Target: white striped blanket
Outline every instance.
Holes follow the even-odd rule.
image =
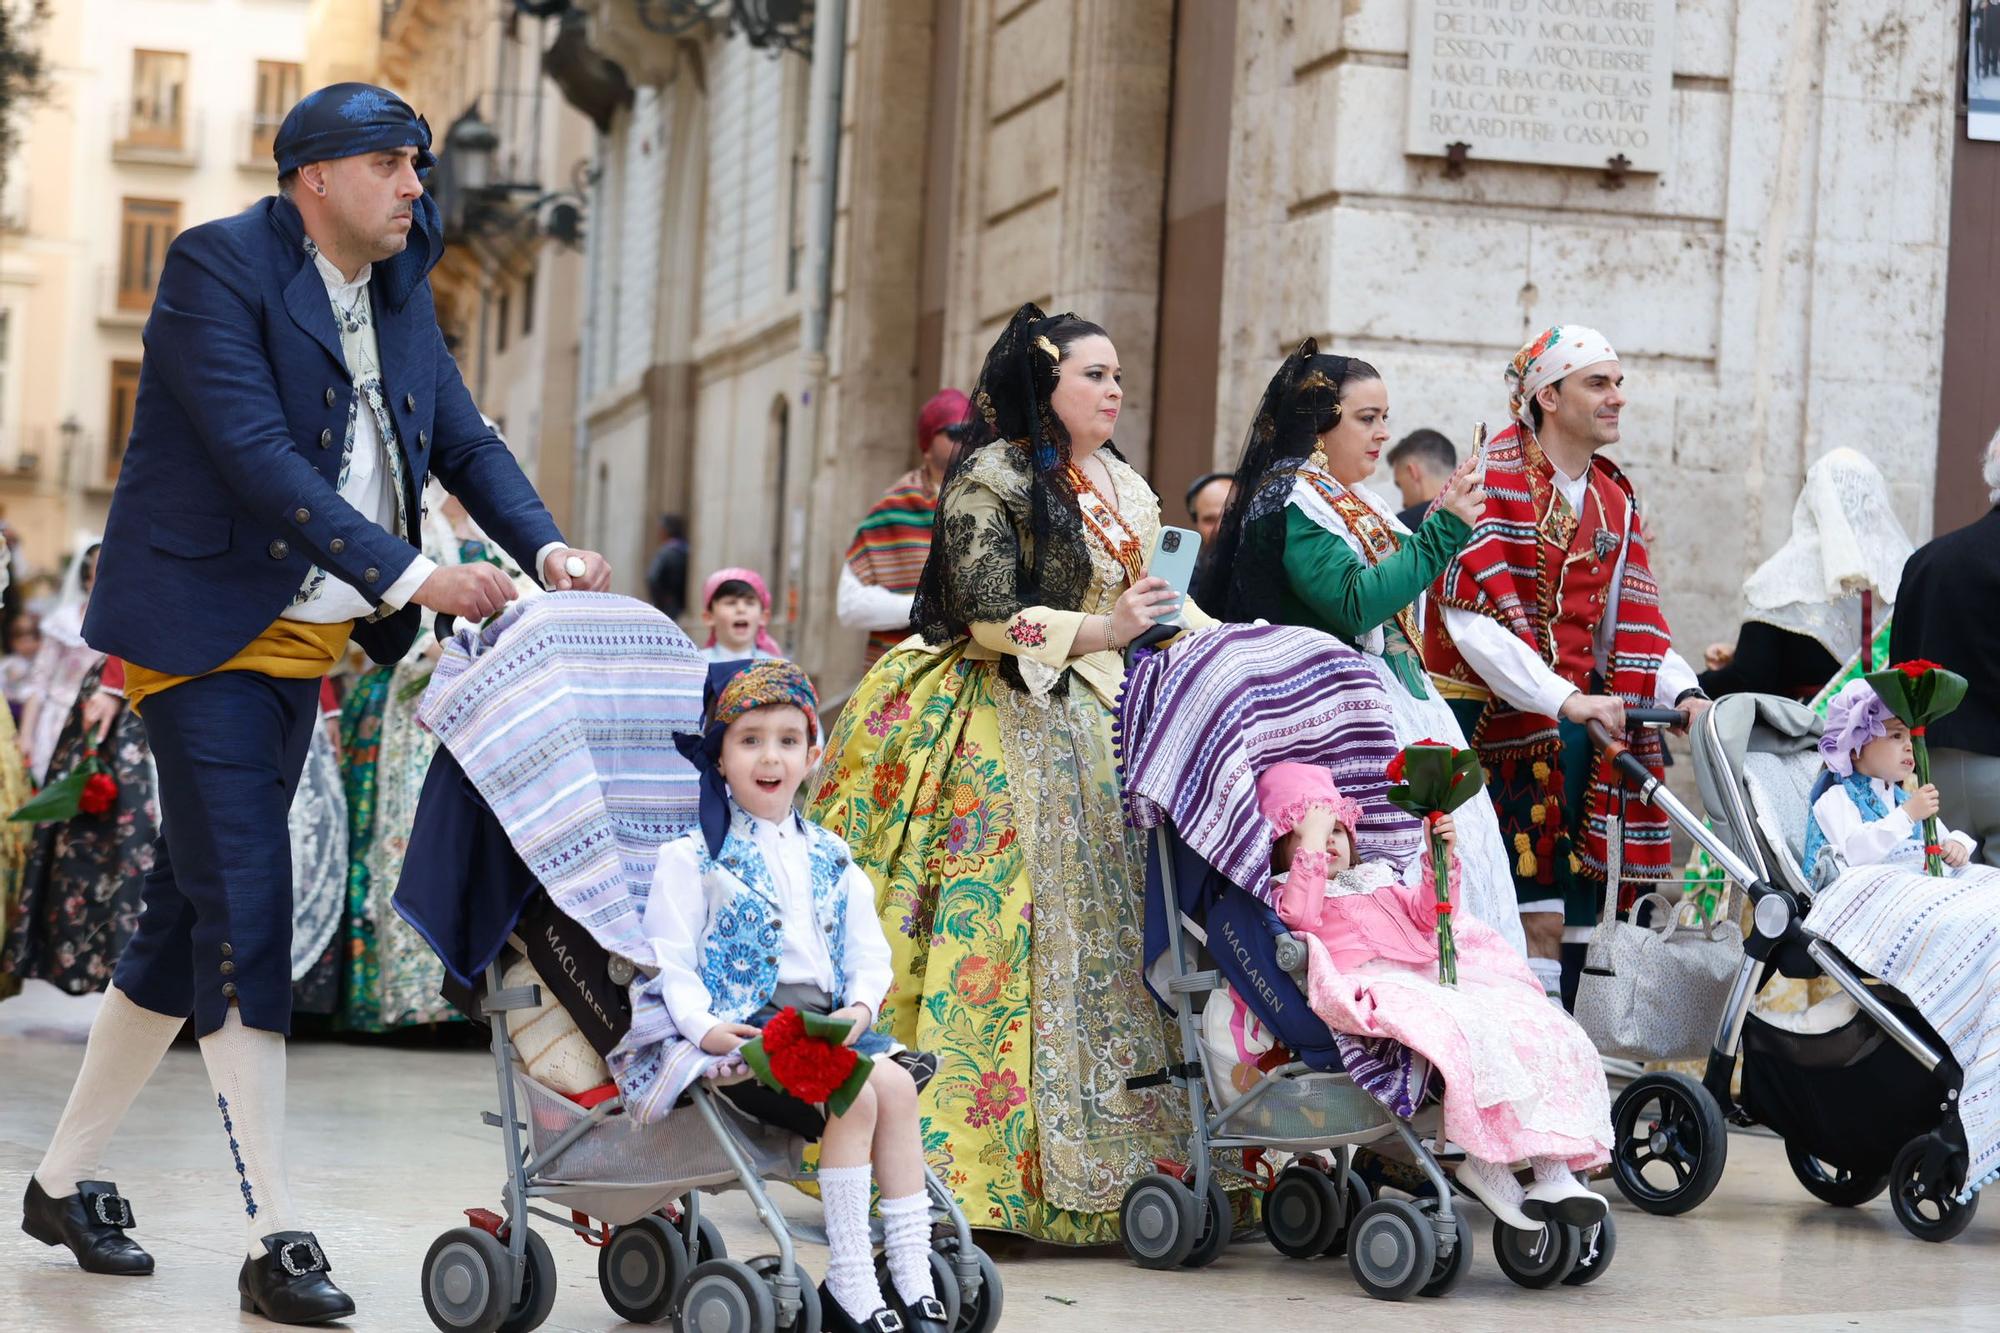
[[[1805,924],[1856,965],[1904,993],[1948,1046],[1964,1074],[1958,1106],[1970,1156],[1965,1200],[2000,1174],[2000,870],[1974,866],[1938,878],[1891,865],[1866,865],[1847,870],[1816,898]]]
[[[1258,807],[1255,777],[1276,763],[1292,761],[1327,767],[1342,792],[1360,802],[1364,812],[1357,831],[1357,859],[1390,861],[1401,871],[1418,855],[1423,843],[1420,823],[1386,801],[1386,767],[1397,751],[1390,700],[1367,662],[1351,648],[1319,630],[1288,626],[1222,625],[1184,636],[1164,651],[1143,657],[1128,672],[1119,703],[1117,723],[1124,795],[1130,823],[1147,829],[1169,819],[1182,842],[1230,880],[1267,903],[1274,901],[1270,885],[1272,829]]]
[[[641,925],[659,848],[695,822],[698,797],[694,772],[673,746],[673,735],[700,728],[707,664],[682,631],[657,609],[629,597],[568,591],[523,599],[487,628],[461,630],[449,640],[418,710],[418,718],[456,758],[554,904],[608,950],[642,967],[632,983],[633,1025],[608,1059],[629,1113],[639,1123],[663,1118],[686,1081],[663,1051],[677,1034],[658,993],[653,953]],[[675,1042],[681,1058],[698,1065],[708,1061],[691,1043]]]

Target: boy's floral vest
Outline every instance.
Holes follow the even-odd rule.
[[[723,1021],[745,1022],[770,1000],[776,989],[784,928],[772,875],[753,837],[748,815],[732,805],[732,821],[719,856],[710,856],[704,843],[699,850],[703,893],[710,901],[708,930],[698,942],[699,975],[712,996],[714,1014]],[[847,898],[840,884],[851,859],[845,843],[813,822],[799,820],[807,834],[812,896],[817,924],[827,942],[836,973],[835,1004],[843,1003],[848,976],[845,958]]]

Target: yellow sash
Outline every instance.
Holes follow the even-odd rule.
[[[326,675],[345,652],[355,621],[349,620],[324,624],[278,619],[230,659],[205,675],[229,671],[254,671],[277,679],[314,679]],[[184,675],[169,675],[128,661],[125,665],[125,698],[136,712],[145,699],[196,677]]]

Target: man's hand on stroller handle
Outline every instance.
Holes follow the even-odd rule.
[[[1616,735],[1625,731],[1625,704],[1623,699],[1612,695],[1591,695],[1578,690],[1566,698],[1560,708],[1560,715],[1563,719],[1580,723],[1588,727],[1591,722],[1597,722]]]
[[[717,1023],[702,1036],[698,1044],[705,1053],[712,1055],[726,1055],[732,1053],[746,1042],[761,1035],[761,1029],[752,1025],[726,1021]]]

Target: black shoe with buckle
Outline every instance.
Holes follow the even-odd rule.
[[[908,1328],[902,1316],[892,1309],[886,1308],[878,1310],[866,1319],[857,1319],[850,1315],[827,1286],[822,1285],[820,1290],[823,1333],[908,1333]]]
[[[47,1245],[69,1247],[83,1271],[106,1275],[141,1276],[153,1273],[154,1259],[124,1232],[135,1225],[131,1204],[117,1193],[114,1183],[102,1181],[79,1181],[77,1193],[53,1199],[32,1176],[23,1200],[22,1231]]]
[[[951,1325],[946,1307],[938,1297],[932,1294],[926,1294],[913,1303],[904,1302],[892,1286],[888,1294],[892,1307],[903,1319],[908,1333],[951,1333]]]
[[[240,1308],[282,1324],[315,1324],[348,1317],[356,1311],[353,1300],[329,1280],[330,1266],[315,1237],[310,1232],[284,1231],[261,1238],[267,1254],[245,1260],[239,1276]]]

